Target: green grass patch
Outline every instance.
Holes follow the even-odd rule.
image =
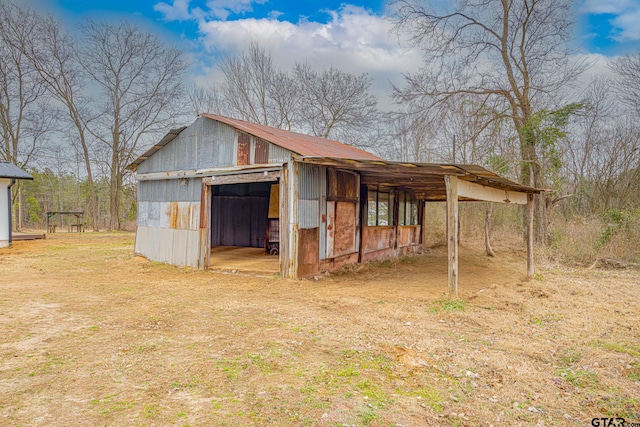
[[[434,302],[428,311],[434,314],[445,312],[464,311],[467,305],[466,301],[456,298],[444,298]]]
[[[258,367],[262,372],[273,372],[273,368],[271,364],[263,358],[263,356],[259,354],[249,353],[247,353],[246,356],[251,362],[254,366]]]
[[[222,371],[226,375],[228,379],[236,379],[241,376],[248,367],[248,362],[240,357],[238,357],[231,359],[224,359],[216,361],[216,368]]]
[[[369,380],[365,380],[356,384],[355,387],[361,394],[367,397],[369,403],[373,406],[377,408],[383,408],[387,404],[391,402],[391,400],[380,385],[376,383]]]
[[[592,345],[598,348],[619,353],[624,353],[636,357],[640,357],[640,346],[636,345],[624,344],[612,342],[597,342]]]
[[[100,408],[100,414],[107,415],[116,412],[120,412],[131,408],[135,406],[137,402],[133,401],[129,402],[120,400],[115,400],[116,394],[106,396],[101,399],[94,399],[89,402],[90,404]]]
[[[367,425],[368,425],[380,417],[380,415],[376,413],[375,409],[367,407],[359,412],[359,416],[361,424],[366,426]]]
[[[640,381],[640,361],[636,363],[632,364],[627,376],[630,380],[635,381]]]
[[[569,348],[564,350],[559,359],[562,365],[567,366],[571,366],[578,362],[582,359],[582,354],[578,352],[575,348]]]
[[[597,375],[593,372],[580,369],[576,369],[567,368],[559,370],[559,375],[565,379],[568,382],[577,387],[582,388],[587,388],[594,387],[598,383],[598,379]]]
[[[404,393],[405,395],[418,398],[420,402],[428,406],[432,409],[437,412],[441,412],[443,409],[444,399],[440,393],[434,388],[429,386],[423,386],[418,388],[409,390]]]

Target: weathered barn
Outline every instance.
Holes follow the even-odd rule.
[[[128,167],[136,172],[138,183],[138,218],[135,252],[150,259],[177,265],[207,268],[211,261],[211,248],[219,246],[261,247],[279,254],[280,272],[283,277],[297,278],[335,269],[347,264],[399,256],[416,251],[422,245],[422,225],[424,221],[424,203],[430,201],[448,201],[450,257],[450,286],[457,286],[457,219],[458,200],[482,200],[531,205],[532,196],[537,190],[506,180],[481,167],[472,165],[426,164],[387,161],[365,151],[333,141],[215,115],[202,114],[192,125],[173,130]],[[531,255],[527,272],[532,273],[533,265]]]
[[[11,201],[11,188],[15,183],[19,179],[33,180],[32,176],[13,164],[2,160],[0,163],[0,248],[12,245],[12,223],[11,218],[12,214]]]

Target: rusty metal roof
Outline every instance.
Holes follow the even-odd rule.
[[[480,166],[475,165],[453,164],[419,163],[378,160],[363,160],[305,156],[295,160],[308,163],[331,166],[347,169],[356,170],[361,174],[363,183],[377,185],[381,187],[398,187],[412,190],[418,195],[426,200],[444,200],[445,190],[444,175],[455,175],[460,179],[503,190],[531,193],[539,193],[544,191],[514,182],[500,176]]]
[[[383,160],[379,157],[366,151],[336,141],[295,132],[280,129],[236,119],[205,113],[200,116],[221,122],[231,126],[240,131],[253,135],[300,155],[307,156],[327,157],[353,159],[366,160]]]
[[[33,180],[33,177],[31,175],[12,163],[4,161],[0,161],[0,178],[18,179],[22,179]]]

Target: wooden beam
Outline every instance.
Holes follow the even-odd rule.
[[[202,178],[204,184],[215,185],[236,184],[258,182],[270,182],[277,181],[280,175],[280,171],[263,171],[265,172],[246,173],[231,175],[221,175]]]
[[[491,202],[504,203],[511,203],[525,205],[527,204],[527,193],[503,190],[463,180],[458,180],[458,193],[459,197]]]
[[[526,214],[527,223],[526,227],[527,235],[527,277],[530,278],[534,276],[534,267],[533,244],[534,207],[534,194],[528,194],[528,201],[526,209],[527,215]]]
[[[447,208],[447,241],[448,263],[448,292],[450,296],[458,297],[458,274],[459,270],[458,249],[458,232],[459,224],[458,219],[459,215],[458,210],[458,185],[459,181],[457,176],[444,176],[446,186]]]

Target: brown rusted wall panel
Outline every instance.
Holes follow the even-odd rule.
[[[319,264],[319,228],[313,228],[309,229],[299,229],[299,243],[298,276],[301,277],[312,275],[318,272]]]
[[[354,264],[358,263],[358,253],[355,253],[329,259],[324,260],[320,260],[319,271],[323,272],[328,271],[328,272],[336,270],[346,265]]]
[[[399,242],[398,246],[402,247],[410,245],[419,243],[420,230],[421,226],[399,226]]]
[[[248,165],[250,158],[250,137],[248,134],[238,133],[237,157],[237,165]]]
[[[269,143],[261,138],[255,138],[255,144],[254,163],[257,164],[268,163],[269,159]]]
[[[389,226],[385,226],[383,227],[363,227],[363,234],[364,253],[367,253],[381,250],[389,248],[393,249],[395,244],[395,227]]]
[[[356,251],[355,244],[356,212],[357,205],[355,203],[345,202],[336,202],[334,241],[334,256],[339,256],[355,252]]]
[[[357,178],[354,174],[341,171],[337,171],[336,173],[338,198],[356,199],[358,196],[358,187]]]
[[[357,175],[343,171],[338,171],[330,167],[327,174],[328,184],[327,200],[338,200],[355,202],[358,198],[358,192],[359,188]]]

